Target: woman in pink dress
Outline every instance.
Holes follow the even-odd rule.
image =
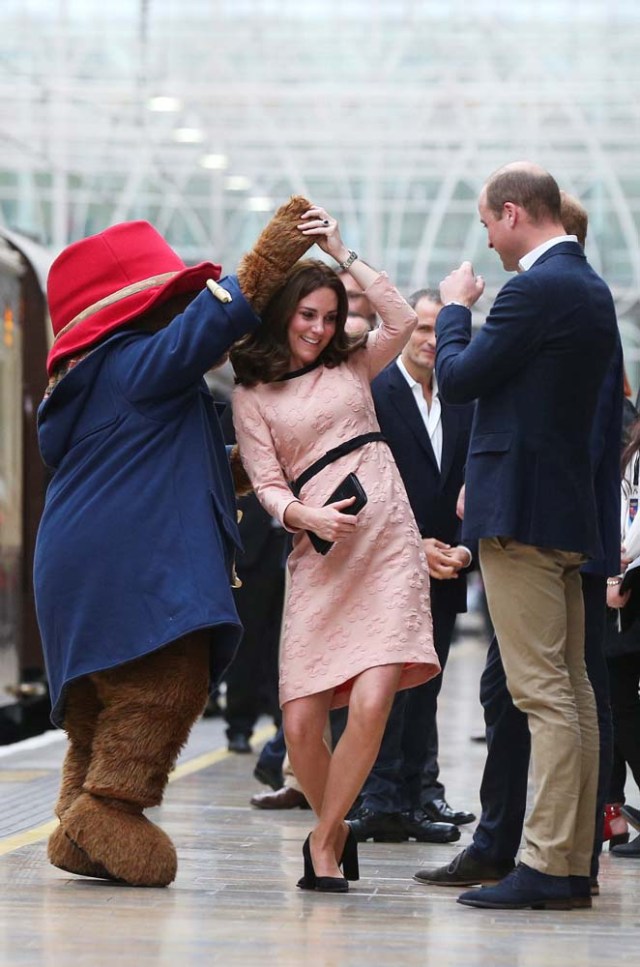
[[[426,682],[440,671],[433,645],[428,572],[420,537],[395,461],[380,434],[369,383],[401,351],[416,323],[415,313],[388,280],[344,247],[336,221],[320,208],[312,208],[299,228],[304,234],[317,236],[319,246],[350,272],[375,307],[383,323],[371,333],[353,339],[344,332],[348,306],[345,288],[332,268],[320,261],[300,261],[263,312],[263,325],[230,352],[238,384],[233,396],[234,424],[242,458],[257,495],[267,511],[295,535],[289,561],[290,589],[285,610],[280,660],[280,696],[288,753],[295,773],[319,820],[304,846],[305,872],[299,887],[345,893],[350,879],[358,879],[356,842],[344,820],[374,762],[395,691]],[[356,474],[368,500],[357,516],[349,513],[353,498],[326,504],[327,499],[350,472]],[[347,726],[332,754],[322,741],[329,709],[349,705]],[[307,532],[334,544],[324,556],[315,549]]]

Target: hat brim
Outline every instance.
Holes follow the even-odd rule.
[[[221,267],[213,263],[203,262],[180,271],[168,281],[159,285],[152,286],[102,308],[83,319],[56,339],[47,359],[47,371],[49,376],[62,359],[86,350],[100,341],[108,334],[130,323],[138,317],[161,304],[174,296],[193,292],[194,296],[204,288],[208,279],[219,280],[221,273]]]

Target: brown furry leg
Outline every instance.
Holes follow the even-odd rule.
[[[55,810],[60,819],[80,795],[91,760],[91,753],[97,717],[102,707],[98,699],[95,687],[89,678],[83,678],[72,683],[69,687],[66,698],[64,727],[68,737],[68,746],[63,766],[60,790]],[[93,862],[71,842],[60,826],[50,835],[47,852],[49,860],[54,866],[77,875],[110,879],[110,874],[101,866]]]
[[[164,886],[174,879],[177,865],[174,847],[167,835],[143,815],[143,808],[160,804],[170,771],[207,699],[209,632],[201,632],[175,642],[155,653],[92,677],[102,708],[97,721],[90,764],[84,783],[84,792],[64,814],[62,824],[65,833],[93,862],[105,868],[111,876],[133,885]]]

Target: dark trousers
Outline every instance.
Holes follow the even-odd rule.
[[[227,685],[225,719],[227,723],[227,734],[241,733],[249,737],[259,716],[264,713],[271,714],[278,726],[281,718],[278,701],[278,648],[284,591],[283,548],[285,539],[281,531],[274,529],[256,566],[243,569],[240,561],[237,572],[244,585],[233,594],[244,629],[244,634],[236,655],[226,674]]]
[[[607,801],[616,802],[624,802],[624,783],[626,776],[626,764],[630,768],[636,784],[640,787],[640,652],[609,658],[607,663],[609,670],[614,737],[614,745],[618,767],[612,780]]]
[[[438,695],[442,684],[442,674],[425,684],[398,693],[395,697],[378,756],[362,790],[361,799],[364,806],[376,812],[388,813],[418,808],[423,800],[444,796],[444,787],[438,782],[438,737],[436,720]],[[443,670],[448,658],[456,615],[439,607],[436,601],[432,599],[432,612],[434,632],[434,645]],[[423,777],[426,773],[427,790],[423,792]]]
[[[487,756],[480,791],[482,814],[473,838],[473,846],[495,860],[514,859],[520,845],[525,812],[530,751],[530,739],[526,715],[515,708],[508,690],[497,641],[495,636],[490,645],[480,685],[480,700],[484,710],[487,744]],[[598,784],[596,828],[591,875],[597,875],[599,855],[601,851],[604,806],[607,799],[613,751],[612,727],[607,667],[604,654],[606,578],[583,573],[582,581],[585,610],[585,663],[596,701],[600,739],[600,762]]]
[[[277,772],[281,771],[286,752],[286,747],[283,726],[280,724],[274,736],[265,743],[259,755],[257,765],[269,770]]]

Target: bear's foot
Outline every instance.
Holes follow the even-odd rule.
[[[103,799],[88,793],[82,793],[64,814],[61,822],[64,832],[94,866],[99,866],[105,869],[111,877],[133,886],[159,887],[168,885],[175,877],[177,870],[177,859],[174,846],[166,834],[142,814],[141,806],[114,799]]]
[[[85,877],[91,877],[109,880],[116,879],[104,867],[92,861],[79,847],[74,844],[64,832],[60,825],[49,837],[47,850],[49,861],[58,868],[70,873]]]

